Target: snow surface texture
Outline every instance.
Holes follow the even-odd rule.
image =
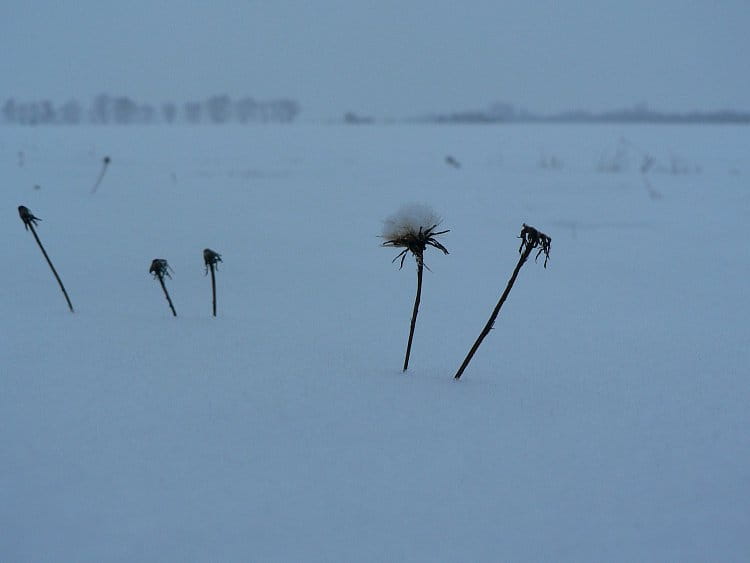
[[[743,127],[514,125],[478,127],[297,125],[260,127],[0,128],[3,290],[0,300],[0,452],[0,561],[746,561],[750,550],[750,391],[748,337],[750,256],[745,238],[750,214],[750,129]],[[378,236],[382,218],[409,201],[427,202],[442,213],[450,227],[450,255],[432,263],[408,373],[400,372],[414,289],[392,266]],[[553,237],[549,267],[528,261],[500,316],[460,382],[451,378],[491,312],[518,258],[518,234],[524,221]],[[77,309],[72,315],[16,207],[22,204],[43,220],[37,229]],[[167,284],[179,316],[174,319],[148,266],[155,257],[167,259],[175,272]],[[211,318],[211,290],[201,257],[205,246],[223,254],[217,277],[218,318]],[[600,159],[620,146],[621,136],[629,141],[616,173],[598,171]],[[640,171],[642,152],[654,155],[648,179],[661,198],[652,199]],[[113,158],[96,194],[89,193],[106,154]],[[561,163],[553,169],[538,165],[540,149]],[[685,174],[670,171],[673,156],[688,164]],[[460,171],[444,164],[447,152],[461,159]]]

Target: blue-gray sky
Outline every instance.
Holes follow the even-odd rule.
[[[750,110],[750,0],[507,1],[381,0],[374,1],[340,0],[300,1],[284,0],[185,2],[154,0],[77,0],[73,2],[4,0],[0,22],[0,97],[67,99],[74,96],[87,101],[97,93],[123,94],[145,101],[199,99],[215,93],[262,98],[283,96],[298,99],[307,117],[334,117],[348,110],[385,117],[484,107],[495,101],[509,101],[532,110],[547,112],[573,108],[603,109],[627,106],[644,101],[657,109],[674,110],[733,108]]]

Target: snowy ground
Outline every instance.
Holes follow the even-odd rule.
[[[748,324],[750,129],[741,127],[637,126],[295,126],[255,127],[0,128],[3,290],[0,299],[0,530],[0,561],[746,561],[750,550],[750,361]],[[448,256],[429,248],[422,303],[408,375],[400,373],[416,283],[413,260],[398,272],[393,249],[380,248],[381,220],[409,201],[431,204],[444,218]],[[518,233],[524,221],[552,235],[551,264],[527,263],[493,330],[459,383],[451,377],[486,321],[517,260]],[[37,230],[69,291],[77,313],[71,314],[38,248],[16,214],[21,203],[43,220]],[[202,251],[207,246],[224,255],[217,277],[219,318],[210,317],[210,280],[203,276]],[[179,316],[174,318],[147,267],[154,258],[167,258],[175,273],[167,283]],[[90,193],[105,154],[113,160],[96,195]],[[639,170],[646,151],[657,160],[648,173],[650,193]],[[601,163],[620,165],[618,173],[597,171]],[[459,170],[443,162],[449,153],[463,165]]]

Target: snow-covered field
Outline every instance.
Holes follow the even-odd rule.
[[[750,131],[747,127],[514,125],[481,127],[409,125],[360,127],[301,125],[261,127],[0,128],[3,290],[0,299],[0,561],[746,561],[750,553],[750,307],[749,296]],[[446,255],[428,247],[421,309],[407,376],[400,372],[416,285],[415,263],[390,264],[397,251],[379,247],[383,219],[410,201],[429,204],[444,218]],[[496,325],[459,383],[451,378],[486,321],[518,258],[518,234],[524,221],[552,236],[551,263],[526,263]],[[16,213],[22,203],[43,220],[37,230],[77,309],[71,314],[40,252]],[[217,276],[219,316],[211,318],[210,278],[204,277],[202,251],[207,246],[224,256]],[[147,272],[152,258],[167,258],[175,273],[167,283],[179,317],[173,318],[158,284]],[[107,154],[113,159],[96,194],[89,193]],[[644,179],[639,169],[647,152],[656,159]],[[447,154],[462,164],[460,169],[445,164]]]

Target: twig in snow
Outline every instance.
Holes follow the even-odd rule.
[[[105,156],[102,160],[102,168],[98,177],[91,191],[92,194],[96,192],[106,172],[108,166],[111,160],[109,156]]]
[[[519,248],[520,258],[504,291],[486,324],[455,375],[454,379],[458,380],[460,378],[482,342],[492,329],[502,306],[506,300],[515,282],[521,268],[528,258],[533,250],[539,249],[536,255],[535,260],[542,254],[544,254],[544,267],[546,267],[549,257],[551,238],[545,234],[530,226],[524,223],[519,237],[522,241]]]
[[[164,278],[167,277],[171,279],[170,273],[171,269],[168,264],[167,260],[163,259],[154,259],[151,264],[149,271],[154,277],[154,279],[158,279],[174,317],[178,316],[177,315],[171,299],[164,282]]]
[[[27,207],[22,205],[18,207],[19,215],[26,229],[31,231],[47,262],[51,269],[61,289],[71,312],[74,312],[72,304],[65,288],[43,245],[40,240],[35,229],[37,222],[42,220],[33,215]]]
[[[203,252],[204,261],[206,270],[205,273],[207,275],[210,269],[212,286],[212,294],[213,316],[216,317],[216,292],[215,271],[218,271],[218,262],[222,262],[221,255],[210,249],[206,248]]]
[[[460,163],[456,158],[451,155],[447,155],[444,160],[445,160],[446,164],[453,167],[454,168],[461,168],[461,164]]]
[[[424,252],[429,245],[440,250],[447,255],[449,251],[435,239],[438,236],[446,233],[450,230],[435,231],[441,221],[429,207],[418,205],[403,207],[398,213],[386,221],[385,228],[382,236],[386,239],[382,246],[404,248],[392,261],[396,262],[400,258],[400,269],[402,268],[407,254],[411,253],[415,258],[417,265],[417,290],[412,315],[403,371],[407,371],[421,297],[424,262]]]

